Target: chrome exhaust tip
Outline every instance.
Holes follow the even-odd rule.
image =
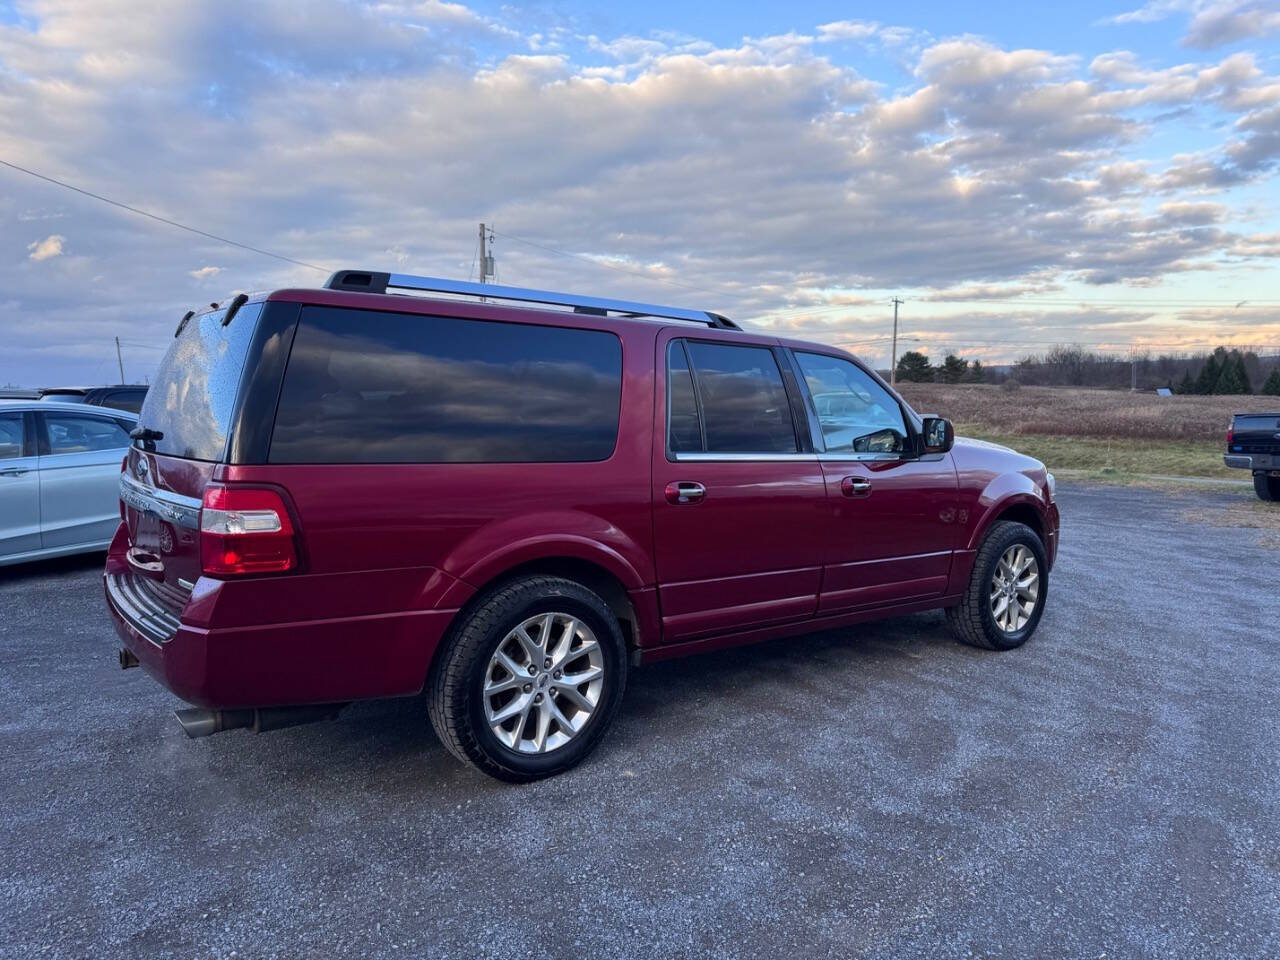
[[[193,707],[175,711],[175,716],[180,726],[189,738],[195,739],[234,729],[251,729],[256,733],[323,720],[336,718],[347,703],[330,703],[295,706],[222,710]]]

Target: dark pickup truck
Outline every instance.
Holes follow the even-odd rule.
[[[1227,450],[1224,459],[1226,466],[1252,470],[1256,495],[1264,501],[1280,501],[1280,413],[1254,414],[1236,414],[1227,435]]]

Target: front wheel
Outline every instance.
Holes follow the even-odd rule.
[[[1255,492],[1259,499],[1266,501],[1280,501],[1280,478],[1272,477],[1264,473],[1255,473],[1253,477]]]
[[[960,603],[946,610],[949,625],[956,638],[969,645],[996,650],[1008,650],[1020,646],[1028,640],[1038,625],[1048,596],[1048,566],[1043,545],[1038,535],[1025,524],[1003,520],[989,531],[978,552],[969,584]]]
[[[599,742],[619,706],[625,686],[627,665],[626,649],[619,624],[606,603],[592,591],[574,581],[550,576],[532,576],[508,582],[484,598],[451,632],[435,661],[429,685],[428,709],[435,730],[448,750],[461,760],[500,780],[524,782],[560,773],[579,763]]]

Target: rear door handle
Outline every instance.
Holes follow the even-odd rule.
[[[664,491],[666,500],[670,503],[676,505],[700,502],[705,497],[706,489],[704,485],[698,482],[680,481],[667,484]]]
[[[0,469],[0,476],[22,476],[29,472],[27,468],[7,468],[5,469]]]
[[[841,492],[843,496],[852,498],[865,497],[870,495],[871,491],[871,481],[863,477],[850,476],[846,477],[841,480]]]

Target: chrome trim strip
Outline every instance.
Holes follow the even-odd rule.
[[[826,462],[838,461],[853,462],[885,462],[900,461],[904,462],[916,459],[899,454],[889,453],[854,453],[822,453],[817,455],[819,460]]]
[[[718,326],[708,312],[685,308],[526,288],[478,283],[394,273],[389,275],[387,287],[525,302],[584,308],[689,321],[708,326]]]
[[[675,453],[675,462],[817,462],[818,455],[810,453],[796,453],[792,454],[776,453],[707,453]]]
[[[145,486],[127,474],[121,474],[119,485],[120,499],[136,509],[154,514],[170,522],[189,529],[199,529],[199,515],[202,504],[199,500],[149,486]]]

